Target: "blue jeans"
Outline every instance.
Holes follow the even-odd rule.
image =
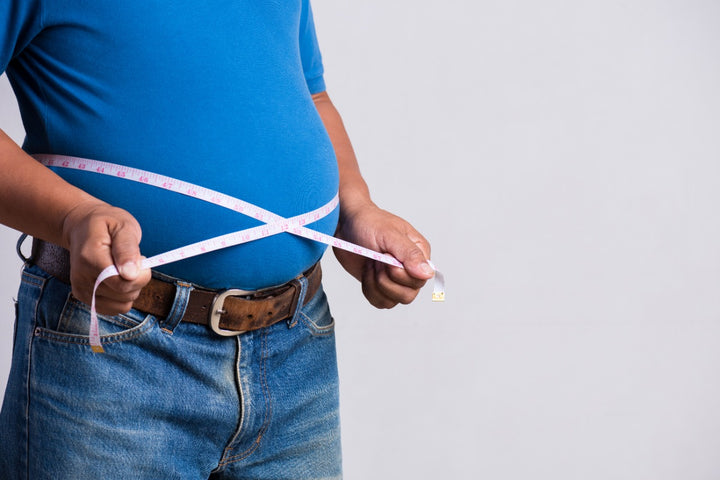
[[[114,317],[101,316],[100,325],[105,354],[93,354],[88,342],[89,308],[71,297],[69,287],[33,265],[24,269],[18,300],[12,367],[0,418],[0,478],[16,480],[71,479],[320,479],[341,478],[337,372],[334,336],[334,324],[322,289],[290,320],[236,337],[218,337],[208,327],[184,322],[174,313],[160,319],[134,310]],[[182,312],[190,287],[180,282],[173,312]]]

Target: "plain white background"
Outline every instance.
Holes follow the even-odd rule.
[[[341,272],[331,255],[325,258],[326,285],[337,322],[346,479],[641,480],[720,479],[720,218],[720,4],[714,0],[496,0],[435,2],[314,0],[316,22],[325,60],[329,90],[344,117],[376,202],[412,221],[432,241],[435,261],[448,278],[446,304],[432,304],[427,287],[413,305],[379,312],[365,303],[356,282]],[[4,228],[0,232],[0,314],[0,383],[5,384],[10,360],[14,295],[20,265],[13,252],[16,233]],[[0,85],[0,126],[19,142],[24,137],[12,94],[4,76]]]

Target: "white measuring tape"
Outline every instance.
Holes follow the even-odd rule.
[[[326,204],[315,210],[294,217],[286,218],[234,197],[209,189],[169,177],[120,165],[88,159],[60,155],[38,154],[33,157],[48,167],[59,167],[91,172],[125,179],[153,186],[202,200],[237,212],[261,221],[262,225],[219,236],[175,249],[143,260],[142,267],[148,269],[224,248],[286,232],[319,242],[398,267],[403,267],[402,263],[392,256],[374,251],[308,228],[304,226],[325,217],[337,207],[339,200],[337,195]],[[90,344],[94,352],[104,352],[100,340],[99,328],[95,306],[95,293],[99,285],[106,279],[120,274],[113,264],[102,271],[95,282],[91,304]],[[432,300],[438,302],[444,301],[444,277],[428,259],[428,264],[435,270],[434,285]]]

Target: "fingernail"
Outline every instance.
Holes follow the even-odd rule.
[[[139,270],[137,264],[134,262],[128,262],[119,267],[119,273],[124,277],[134,278],[138,276]]]
[[[426,263],[422,263],[420,266],[421,271],[425,274],[430,275],[434,274],[434,268],[433,270],[431,266]]]

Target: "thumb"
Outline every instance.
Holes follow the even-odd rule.
[[[116,231],[112,237],[111,250],[114,263],[121,277],[125,280],[131,281],[135,280],[140,276],[142,257],[140,253],[139,246],[140,235],[133,228],[121,227]]]
[[[409,275],[415,278],[426,280],[434,277],[434,270],[428,262],[430,248],[429,244],[424,238],[420,237],[413,239],[405,235],[400,235],[397,240],[391,243],[389,252],[401,262]]]

